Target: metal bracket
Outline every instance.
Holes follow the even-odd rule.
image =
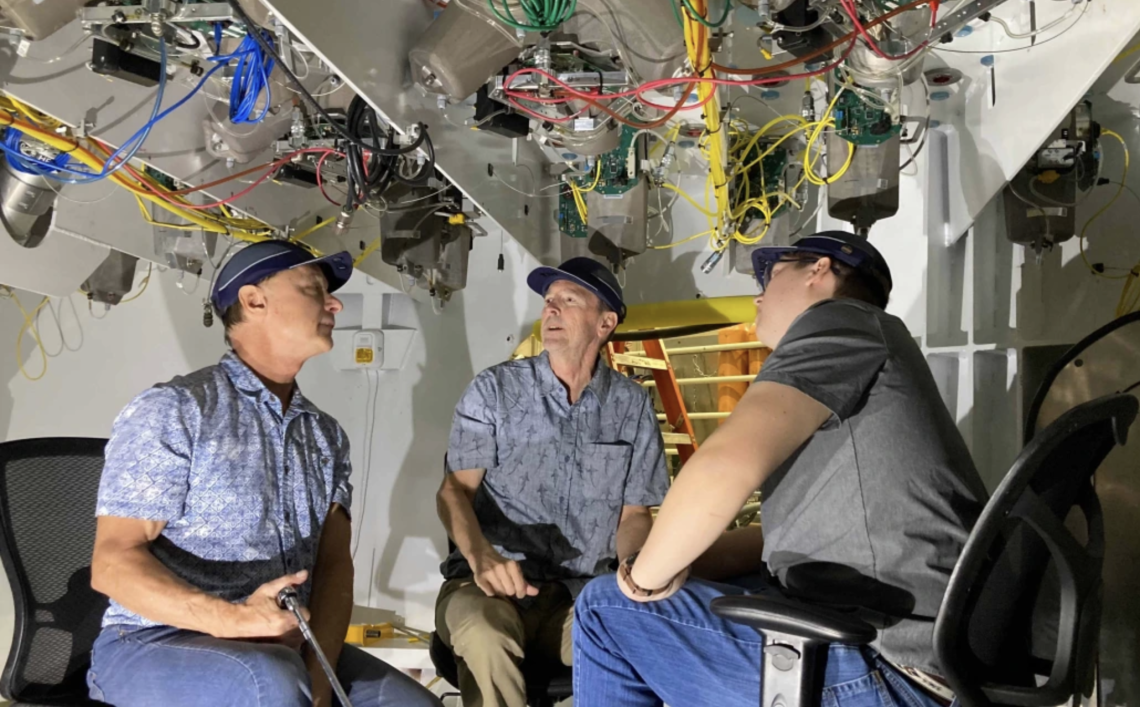
[[[1005,2],[1005,0],[973,0],[955,11],[944,17],[935,25],[931,35],[934,41],[948,34],[952,35],[967,24],[978,17]]]
[[[173,23],[207,21],[205,22],[230,21],[235,19],[232,9],[227,2],[189,4],[177,3],[167,0],[164,4],[165,12],[164,21]],[[152,20],[151,14],[146,7],[140,5],[132,7],[120,6],[106,6],[82,8],[79,13],[79,19],[85,28],[95,25],[114,24],[149,24]]]

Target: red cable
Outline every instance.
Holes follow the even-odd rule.
[[[190,204],[177,201],[164,191],[156,189],[130,166],[126,167],[139,182],[150,191],[164,200],[178,207],[193,210],[204,210],[227,205],[243,197],[266,180],[270,178],[279,166],[291,160],[294,155],[304,152],[315,152],[332,153],[343,156],[343,154],[327,148],[310,148],[300,150],[275,162],[265,173],[245,189],[225,199],[216,202],[205,204]]]
[[[317,184],[321,193],[327,201],[336,206],[341,206],[343,205],[330,198],[324,188],[322,177],[322,166],[329,153],[327,152],[317,161],[316,170]]]
[[[902,55],[889,55],[883,52],[871,37],[862,23],[859,19],[857,9],[853,4],[852,0],[840,0],[841,5],[850,17],[858,32],[875,54],[884,59],[892,61],[899,61],[907,59],[921,51],[927,47],[929,40],[925,41],[919,45],[914,50]]]

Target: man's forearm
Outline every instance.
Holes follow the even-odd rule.
[[[714,542],[712,546],[692,564],[692,576],[711,581],[722,581],[759,572],[762,568],[763,535],[761,526],[754,525],[725,532]]]
[[[130,611],[157,623],[216,636],[219,627],[229,623],[234,608],[230,603],[201,591],[178,578],[145,547],[135,547],[95,553],[92,563],[92,582],[93,588],[111,598]]]
[[[469,558],[486,548],[488,544],[479,524],[471,501],[467,494],[460,489],[445,487],[437,494],[437,508],[438,514],[449,536],[464,557]]]
[[[686,466],[684,472],[678,475],[659,512],[652,531],[634,567],[633,580],[643,587],[659,587],[668,584],[677,574],[696,561],[724,532],[756,487],[755,479],[736,470],[742,466],[733,462],[731,450],[716,455],[715,436],[706,443],[710,453],[699,459],[695,456]]]
[[[351,549],[351,524],[346,510],[334,503],[330,508],[321,532],[317,555],[312,575],[312,589],[309,602],[310,624],[314,637],[331,665],[337,666],[346,636],[353,605],[354,564]],[[329,707],[330,686],[319,661],[311,646],[305,646],[304,657],[313,685],[314,707]]]
[[[620,521],[616,535],[616,548],[619,562],[624,561],[625,558],[641,549],[649,535],[653,525],[652,517],[647,509],[643,512],[636,512],[625,517]]]
[[[322,565],[319,561],[314,570],[311,598],[309,604],[311,614],[310,625],[313,633],[331,666],[337,666],[351,617],[353,604],[354,569],[350,557],[348,562],[326,563]],[[304,651],[305,662],[314,684],[323,684],[326,680],[325,675],[315,654],[307,644]]]

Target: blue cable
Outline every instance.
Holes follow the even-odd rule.
[[[150,121],[116,151],[115,155],[144,133],[149,134],[150,129],[156,124],[173,112],[181,107],[193,97],[217,71],[223,68],[225,64],[218,64],[205,74],[188,94],[167,109],[153,115]],[[58,170],[95,178],[85,181],[60,179],[67,183],[86,183],[104,178],[121,168],[126,162],[121,163],[103,175],[96,173],[86,172],[70,168],[60,168],[51,163],[26,156],[17,152],[15,156],[30,164],[36,165],[47,170]],[[0,150],[12,155],[9,148],[4,143],[0,141]],[[133,157],[141,143],[132,150],[127,160]],[[165,70],[161,75],[165,79]],[[156,101],[156,110],[160,102]]]
[[[20,150],[21,137],[23,133],[13,126],[7,130],[2,143],[3,151],[9,155],[9,163],[12,168],[19,172],[41,176],[52,176],[58,173],[60,168],[66,167],[70,160],[70,156],[66,153],[59,153],[49,164],[54,165],[54,168],[41,167],[30,160],[41,161],[25,155]]]
[[[263,52],[249,35],[233,54],[210,57],[217,64],[207,72],[187,95],[165,110],[160,111],[167,80],[167,57],[165,40],[160,41],[160,78],[151,117],[140,129],[111,154],[99,172],[69,166],[70,156],[63,153],[51,162],[28,156],[19,151],[19,130],[10,127],[0,145],[0,150],[8,155],[13,168],[25,173],[47,176],[64,183],[75,184],[88,184],[107,178],[122,169],[135,157],[156,124],[181,107],[200,91],[210,78],[235,58],[239,63],[233,86],[230,109],[232,122],[261,122],[267,114],[270,103],[269,96],[260,114],[255,118],[250,117],[262,89],[269,91],[269,75],[275,65],[273,60],[265,61]],[[221,32],[221,25],[215,25],[215,39]],[[64,178],[61,174],[72,174],[77,178]],[[235,115],[235,104],[239,109]]]
[[[234,52],[226,55],[216,55],[208,59],[222,64],[237,59],[237,64],[231,86],[229,106],[229,117],[231,122],[235,124],[245,123],[254,124],[262,122],[267,115],[272,99],[269,77],[275,65],[275,60],[271,57],[267,57],[256,40],[251,34],[247,34]],[[255,117],[253,114],[262,91],[266,93],[266,100],[260,112]],[[215,25],[214,36],[220,49],[221,25]],[[273,47],[273,39],[267,34],[263,36],[268,44]]]
[[[159,113],[166,85],[166,68],[167,60],[165,40],[160,40],[160,78],[151,117],[146,124],[113,153],[105,162],[99,173],[65,167],[59,167],[51,163],[20,155],[25,162],[37,165],[47,170],[77,175],[84,178],[70,179],[52,176],[62,182],[72,184],[89,184],[106,178],[125,167],[141,148],[155,124],[177,107],[185,102],[185,99],[163,113]],[[129,151],[117,164],[111,166],[125,150]],[[8,148],[3,149],[8,154],[12,154]],[[201,87],[201,83],[194,91]]]

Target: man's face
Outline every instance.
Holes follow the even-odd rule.
[[[279,273],[257,286],[261,291],[264,308],[253,320],[259,322],[276,348],[306,358],[329,351],[332,347],[332,334],[335,324],[335,316],[342,308],[342,302],[328,293],[326,277],[318,266],[307,265]]]
[[[551,284],[546,293],[542,317],[542,331],[544,347],[549,350],[584,348],[601,343],[616,324],[616,314],[603,307],[599,298],[584,287],[566,280],[558,280]]]
[[[766,288],[755,300],[757,310],[755,323],[757,339],[767,346],[775,348],[795,319],[814,303],[830,296],[834,291],[833,276],[827,266],[827,258],[810,263],[783,261],[774,264]]]

